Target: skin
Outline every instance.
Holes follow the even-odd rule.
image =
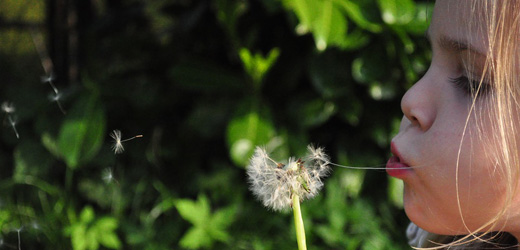
[[[506,196],[506,188],[503,174],[496,162],[498,150],[492,136],[482,136],[493,132],[489,106],[485,96],[478,98],[473,109],[471,109],[473,101],[471,96],[449,79],[470,75],[476,79],[480,79],[485,63],[487,43],[487,34],[480,32],[483,24],[474,14],[482,10],[475,9],[470,14],[468,5],[473,1],[460,1],[438,0],[435,4],[432,21],[427,34],[431,43],[433,54],[431,65],[426,74],[403,97],[401,105],[404,114],[399,133],[392,142],[399,154],[401,162],[413,167],[403,175],[398,177],[404,181],[404,204],[407,215],[413,222],[422,228],[433,233],[448,235],[467,234],[476,230],[483,232],[490,229],[510,232],[520,240],[520,195],[515,195],[511,206],[494,227],[481,228],[499,212],[503,206]],[[471,28],[468,23],[474,24]]]

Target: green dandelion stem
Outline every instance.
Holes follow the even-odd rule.
[[[292,205],[294,217],[296,233],[297,238],[298,248],[300,250],[307,250],[306,245],[305,232],[304,225],[301,213],[300,204],[300,199],[299,195],[293,193],[292,198]]]

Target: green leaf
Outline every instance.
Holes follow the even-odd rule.
[[[95,226],[91,229],[97,232],[96,238],[99,243],[104,246],[110,248],[116,249],[121,247],[121,243],[114,231],[118,228],[118,224],[119,224],[117,219],[113,217],[104,217],[98,220],[97,219]]]
[[[118,228],[118,221],[116,218],[110,217],[104,217],[96,221],[96,227],[97,227],[102,231],[108,232],[113,231]]]
[[[78,224],[80,225],[76,225],[71,228],[71,239],[72,245],[74,250],[83,250],[87,248],[88,244],[87,239],[84,237],[86,233],[86,226],[84,225]]]
[[[197,226],[201,226],[207,223],[207,219],[209,218],[210,212],[210,207],[208,199],[203,195],[199,195],[197,202],[187,199],[179,199],[175,205],[178,211],[182,218],[188,221]]]
[[[177,200],[176,205],[179,212],[184,219],[192,223],[193,227],[189,229],[187,233],[182,238],[180,244],[184,247],[192,249],[211,246],[215,240],[218,241],[226,242],[231,238],[226,230],[229,225],[234,221],[234,215],[236,212],[236,207],[234,206],[229,207],[219,210],[212,215],[209,202],[205,195],[199,195],[197,202],[185,199]]]
[[[230,150],[230,155],[234,163],[240,166],[246,166],[253,153],[255,145],[264,145],[268,143],[275,134],[275,129],[272,123],[268,120],[261,116],[258,112],[252,110],[243,115],[240,115],[232,119],[227,128],[227,139]]]
[[[96,95],[89,95],[78,100],[73,107],[62,125],[58,139],[58,148],[61,156],[65,161],[68,167],[74,169],[80,164],[86,162],[96,155],[102,144],[105,133],[105,118],[103,110]]]
[[[381,10],[382,19],[388,24],[393,25],[402,25],[407,24],[413,20],[415,13],[415,5],[413,0],[378,0],[378,3]]]
[[[320,9],[317,11],[322,15],[319,15],[318,19],[314,21],[314,25],[312,29],[317,49],[321,51],[325,50],[329,44],[336,45],[341,45],[345,39],[346,35],[347,27],[347,21],[345,17],[341,12],[331,0],[323,0],[320,5]]]
[[[228,226],[234,222],[234,216],[236,212],[236,207],[232,206],[227,208],[221,209],[215,212],[212,216],[209,222],[209,226],[208,231],[212,238],[223,242],[227,242],[230,237],[226,230]]]
[[[210,238],[202,227],[193,227],[188,230],[188,232],[181,238],[180,243],[180,245],[185,248],[192,249],[197,249],[203,247],[210,247],[212,244],[212,239]]]
[[[236,34],[237,23],[240,16],[247,10],[247,6],[245,1],[226,0],[217,0],[215,2],[217,13],[217,17],[220,22],[233,38]]]
[[[121,247],[121,243],[115,232],[119,224],[118,220],[113,217],[103,217],[99,219],[95,219],[95,214],[93,208],[87,205],[81,212],[79,217],[79,221],[72,220],[74,223],[65,230],[65,234],[70,234],[72,243],[74,250],[80,250],[89,249],[93,250],[98,249],[100,244],[108,248],[112,248],[116,249]]]
[[[117,249],[121,248],[122,243],[121,242],[118,237],[114,232],[104,232],[98,235],[98,237],[99,243],[104,246],[108,248]]]
[[[41,141],[45,148],[54,156],[58,158],[62,157],[61,156],[56,140],[48,133],[46,132],[44,132],[41,137]]]
[[[315,40],[316,48],[320,51],[325,50],[330,45],[342,48],[346,43],[348,21],[341,11],[342,7],[337,4],[335,4],[333,0],[284,0],[283,2],[285,7],[290,10],[294,11],[300,22],[296,32],[299,34],[304,34],[311,31]]]
[[[80,215],[80,222],[84,224],[87,224],[93,221],[95,217],[94,211],[91,206],[86,206],[82,211]]]
[[[84,236],[84,237],[87,242],[87,248],[91,250],[97,250],[99,246],[98,237],[97,239],[98,231],[96,230],[97,229],[92,227],[87,230],[85,235]]]
[[[317,11],[319,7],[319,3],[314,0],[283,0],[283,3],[286,8],[294,11],[300,22],[296,31],[300,34],[304,34],[310,31],[312,28],[314,20],[316,20],[319,12]]]
[[[231,207],[221,209],[215,212],[212,217],[211,220],[210,224],[218,228],[226,228],[231,224],[233,223],[235,214],[237,210],[235,206],[231,206]]]
[[[361,1],[357,0],[353,1],[345,0],[334,0],[334,4],[335,3],[343,7],[349,17],[360,27],[364,29],[372,32],[377,33],[382,31],[382,26],[379,24],[376,16],[379,14],[373,7],[372,2],[368,1]]]
[[[366,45],[370,40],[370,36],[366,33],[358,29],[356,29],[349,33],[348,33],[344,40],[338,45],[341,49],[346,50],[353,50],[358,49]]]
[[[402,27],[411,34],[423,36],[427,29],[430,23],[430,20],[432,16],[433,8],[433,2],[431,3],[424,3],[418,2],[416,8],[416,12],[414,16],[412,21],[411,21]]]
[[[266,57],[263,57],[261,54],[257,53],[253,55],[247,48],[240,48],[239,55],[246,71],[253,81],[256,89],[258,89],[261,87],[261,83],[265,75],[274,64],[276,61],[280,53],[278,48],[275,48],[270,51]]]

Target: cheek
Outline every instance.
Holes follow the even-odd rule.
[[[504,199],[505,187],[503,179],[504,175],[495,163],[496,155],[491,147],[492,143],[475,131],[483,131],[475,128],[468,128],[461,145],[462,132],[445,133],[438,129],[438,132],[432,131],[428,147],[424,148],[424,159],[432,164],[427,168],[416,170],[419,178],[415,181],[406,184],[404,197],[406,213],[413,222],[431,232],[442,234],[467,234],[464,224],[474,231],[493,218],[501,209]]]

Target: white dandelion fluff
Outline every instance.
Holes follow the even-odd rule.
[[[2,103],[1,108],[2,111],[8,114],[14,113],[15,111],[16,110],[14,105],[13,104],[6,101]]]
[[[117,154],[122,153],[124,150],[124,146],[123,148],[121,137],[122,136],[120,130],[113,130],[111,134],[110,133],[110,137],[112,137],[114,141],[112,145],[112,149],[116,155]]]
[[[323,186],[322,178],[326,176],[330,171],[330,167],[328,165],[330,162],[328,157],[324,152],[322,148],[316,148],[309,144],[308,149],[308,154],[304,158],[296,160],[290,157],[286,164],[279,163],[270,158],[265,150],[261,147],[257,147],[253,156],[247,169],[247,173],[253,194],[259,198],[263,203],[263,205],[276,211],[284,210],[290,207],[292,203],[292,196],[296,194],[300,197],[301,201],[315,197],[319,192]]]
[[[9,126],[11,126],[17,138],[19,139],[19,134],[16,128],[17,120],[16,121],[16,116],[14,116],[14,114],[16,110],[15,106],[13,104],[6,101],[4,102],[3,102],[0,108],[1,108],[2,112],[5,112],[7,117],[8,123],[9,121]]]
[[[122,136],[121,131],[116,129],[117,130],[113,130],[110,134],[110,137],[113,138],[112,150],[113,150],[115,154],[119,154],[125,151],[122,143],[133,139],[143,137],[142,135],[137,135],[133,137],[126,139],[122,140]]]
[[[109,183],[111,183],[114,179],[113,173],[111,168],[107,168],[103,170],[102,174],[102,178],[104,182],[108,184]]]

